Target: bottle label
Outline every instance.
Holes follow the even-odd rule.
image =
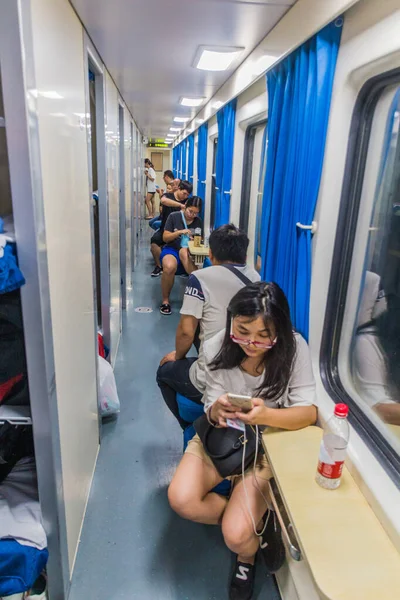
[[[325,444],[323,439],[321,443],[318,467],[318,472],[323,476],[329,479],[336,479],[340,477],[342,473],[344,461],[346,453],[346,449],[328,448]]]

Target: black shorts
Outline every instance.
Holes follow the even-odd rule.
[[[165,242],[163,240],[163,231],[159,230],[155,232],[151,238],[151,244],[155,244],[159,246],[160,248],[164,246]]]

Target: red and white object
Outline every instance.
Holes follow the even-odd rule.
[[[339,487],[349,439],[350,431],[347,419],[348,413],[348,405],[341,403],[335,406],[334,414],[327,422],[324,429],[324,434],[321,443],[316,479],[317,483],[322,487],[328,489],[336,489]]]

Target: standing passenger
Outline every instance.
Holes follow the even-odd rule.
[[[309,350],[306,341],[298,334],[293,332],[287,299],[277,284],[260,282],[244,287],[231,300],[228,310],[226,329],[205,342],[206,375],[205,411],[210,425],[226,429],[228,418],[239,419],[246,424],[290,430],[297,430],[315,423],[317,416],[314,381]],[[221,525],[225,543],[237,558],[230,584],[229,600],[249,600],[253,595],[255,558],[259,547],[269,573],[277,572],[284,560],[285,553],[275,513],[267,510],[268,480],[273,476],[266,458],[260,451],[256,462],[239,475],[230,475],[233,489],[229,499],[212,492],[213,488],[223,480],[197,434],[189,443],[169,488],[168,494],[171,507],[184,518],[199,523]],[[230,403],[227,392],[252,396],[252,408],[249,413],[242,413]]]
[[[158,195],[160,199],[166,194],[172,193],[178,189],[178,185],[171,170],[166,170],[163,175],[163,180],[165,185],[165,189],[157,187],[156,190]],[[162,216],[161,217],[162,210],[162,206],[160,203],[159,215],[155,217],[149,222],[149,226],[156,231],[158,230],[161,224]]]
[[[166,187],[164,188],[159,188],[158,187],[157,192],[160,198],[161,199],[164,194],[167,193],[167,186],[173,184],[175,180],[173,172],[170,170],[165,170],[163,176],[163,180]]]
[[[190,274],[185,291],[181,311],[181,317],[176,333],[176,350],[168,354],[162,359],[157,374],[157,382],[167,405],[184,430],[189,424],[180,417],[175,393],[179,393],[200,405],[205,389],[205,368],[203,347],[205,342],[225,327],[227,308],[232,297],[247,283],[259,281],[260,276],[254,269],[246,265],[247,251],[249,240],[246,233],[232,224],[226,224],[213,231],[209,239],[211,267]],[[200,325],[200,346],[198,358],[186,357],[194,341],[198,325]],[[249,280],[240,280],[240,274]]]
[[[145,161],[145,169],[147,185],[147,193],[145,201],[148,212],[147,220],[153,219],[155,215],[155,204],[156,182],[155,184],[156,176],[155,171],[153,165],[150,160],[146,158]]]
[[[179,212],[173,212],[168,218],[164,228],[163,239],[165,245],[162,250],[160,258],[163,272],[161,280],[162,298],[160,309],[161,314],[166,315],[170,315],[172,311],[169,300],[170,293],[174,283],[175,274],[180,264],[184,268],[187,274],[191,274],[197,268],[192,261],[190,257],[187,242],[193,237],[195,229],[200,228],[202,231],[202,222],[198,215],[201,210],[202,202],[201,198],[196,196],[188,199],[184,209]]]

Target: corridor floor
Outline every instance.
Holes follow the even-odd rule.
[[[161,316],[158,310],[160,299],[160,279],[148,276],[153,268],[146,240],[140,251],[139,262],[134,274],[133,291],[129,292],[128,305],[123,320],[123,330],[115,368],[115,373],[121,405],[119,419],[104,424],[102,442],[73,576],[69,600],[224,600],[228,598],[228,582],[232,566],[232,556],[225,546],[219,528],[184,521],[171,511],[167,499],[167,487],[182,453],[182,433],[174,418],[164,404],[155,380],[155,372],[161,357],[174,348],[174,338],[185,280],[177,277],[172,296],[172,317]],[[259,561],[255,599],[276,600],[280,598],[274,579],[266,576],[263,564]],[[134,309],[140,306],[152,307],[153,313],[137,313]]]

